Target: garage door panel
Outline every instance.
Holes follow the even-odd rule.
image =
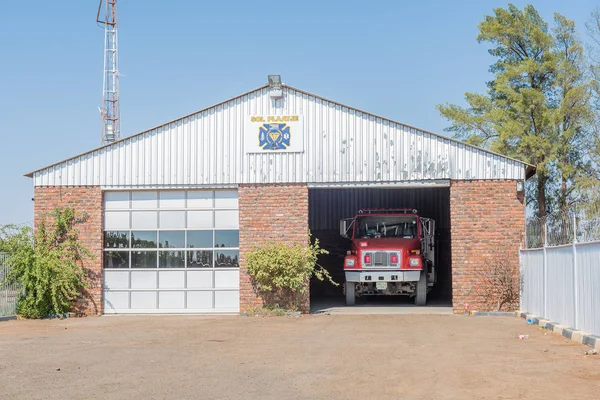
[[[220,190],[215,192],[215,208],[227,208],[238,209],[238,196],[237,191],[233,190],[234,191],[228,190]]]
[[[151,291],[131,291],[131,309],[155,309],[157,305],[157,292]]]
[[[126,230],[130,228],[130,216],[129,212],[115,211],[107,211],[104,215],[104,229],[107,230],[122,230],[122,229]]]
[[[158,211],[131,211],[131,225],[132,229],[157,229],[158,225]]]
[[[187,208],[213,208],[213,203],[214,191],[188,191],[187,194]]]
[[[187,288],[213,288],[213,271],[209,270],[207,271],[187,271]]]
[[[185,208],[185,191],[163,191],[159,193],[159,208],[163,209],[168,208]]]
[[[104,198],[105,244],[103,254],[105,309],[107,313],[174,313],[207,312],[239,312],[239,227],[238,197],[236,190],[202,190],[142,191],[107,192]]]
[[[129,309],[129,291],[105,291],[104,298],[105,312],[117,312],[120,310]]]
[[[130,196],[129,192],[108,192],[104,194],[105,204],[105,209],[130,209],[129,195]]]
[[[185,288],[185,271],[159,271],[159,288],[164,289],[181,288]]]
[[[185,309],[185,291],[159,291],[159,309]]]
[[[237,229],[239,226],[239,214],[237,210],[215,210],[215,228],[230,228]]]
[[[157,271],[131,271],[131,288],[136,289],[156,289],[157,285]]]
[[[154,191],[135,191],[131,193],[131,201],[132,209],[150,209],[157,208],[158,202],[158,192]]]
[[[187,309],[213,309],[213,291],[187,291]]]
[[[234,290],[228,291],[223,291],[215,290],[215,309],[239,309],[239,292]]]
[[[104,288],[108,290],[115,289],[129,289],[129,270],[105,270]]]
[[[186,218],[185,211],[159,211],[159,224],[161,229],[184,229],[186,226]]]
[[[187,229],[200,228],[213,228],[213,211],[187,211]]]
[[[215,271],[215,288],[239,288],[239,270],[234,270],[232,271]]]

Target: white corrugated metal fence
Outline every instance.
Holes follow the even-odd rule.
[[[522,279],[521,310],[538,316],[591,334],[600,335],[600,242],[591,242],[524,250],[520,252],[521,273]]]

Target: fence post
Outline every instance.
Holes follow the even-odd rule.
[[[579,330],[578,311],[579,313],[578,306],[578,274],[577,251],[577,223],[576,216],[574,213],[573,218],[573,243],[572,247],[573,251],[573,268],[574,300],[574,328]]]
[[[543,261],[543,307],[544,313],[543,317],[548,319],[547,308],[547,251],[548,244],[547,239],[547,234],[548,228],[547,217],[544,217],[544,230]]]
[[[519,273],[519,287],[520,291],[519,296],[520,306],[519,308],[520,312],[524,312],[524,304],[523,300],[524,294],[524,287],[525,283],[524,274],[524,270],[522,262],[522,243],[519,247],[518,254],[518,260],[519,264],[518,266],[519,270],[518,275]]]
[[[4,308],[5,308],[4,312],[8,311],[8,303],[9,305],[8,292],[9,292],[8,287],[3,290],[5,295],[5,299]],[[8,316],[12,315],[14,313],[8,312]],[[3,286],[0,283],[0,290],[2,290],[1,286]],[[4,285],[6,286],[8,285]]]
[[[8,284],[4,282],[4,280],[7,274],[7,268],[4,262],[5,258],[3,254],[0,254],[0,296],[4,296],[4,300],[0,298],[0,316],[8,316],[11,314],[8,310],[8,296],[9,288]]]

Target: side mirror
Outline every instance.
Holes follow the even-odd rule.
[[[350,239],[351,234],[351,230],[353,226],[354,222],[354,218],[346,218],[348,219],[344,219],[340,220],[340,235],[346,239]]]

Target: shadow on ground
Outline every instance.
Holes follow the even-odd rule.
[[[335,314],[340,315],[347,314],[347,315],[358,314],[452,314],[452,305],[450,301],[446,299],[430,299],[425,307],[419,307],[415,306],[413,300],[407,296],[367,296],[357,298],[355,306],[345,306],[345,299],[339,296],[332,296],[314,299],[311,303],[311,314]]]

